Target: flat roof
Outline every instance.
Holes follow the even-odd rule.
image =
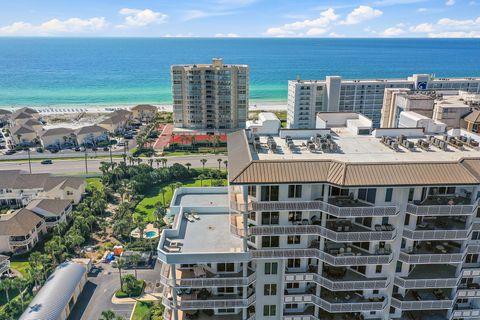
[[[228,207],[229,203],[228,202],[228,197],[223,193],[209,193],[207,198],[203,193],[190,193],[186,194],[179,194],[176,198],[174,204],[175,206],[192,207],[199,206],[203,206]]]

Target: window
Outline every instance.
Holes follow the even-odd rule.
[[[234,287],[219,287],[218,289],[218,293],[225,294],[233,294],[234,292]]]
[[[290,244],[300,244],[301,240],[301,236],[299,235],[292,235],[287,237],[287,243]]]
[[[294,303],[295,304],[285,304],[285,309],[298,309],[298,304]]]
[[[279,199],[279,186],[262,186],[261,189],[261,201],[278,201]]]
[[[376,268],[375,272],[377,273],[381,273],[382,271],[382,265],[377,265]]]
[[[299,289],[299,283],[287,283],[286,286],[287,289]]]
[[[478,260],[479,255],[477,254],[467,254],[465,261],[467,263],[476,263]]]
[[[402,263],[401,261],[397,261],[396,268],[396,272],[398,273],[402,271]]]
[[[220,272],[234,272],[234,263],[218,263],[217,266],[217,271]]]
[[[269,296],[276,295],[277,293],[277,285],[275,284],[265,284],[264,287],[264,296]]]
[[[300,211],[290,211],[288,215],[288,220],[292,222],[295,221],[301,221],[302,219],[302,212]]]
[[[263,315],[266,316],[276,316],[276,305],[264,305]]]
[[[263,236],[262,239],[262,247],[279,247],[279,236]]]
[[[279,223],[279,212],[262,212],[262,225],[278,225]]]
[[[276,275],[278,271],[278,263],[276,262],[268,262],[266,263],[265,264],[265,272],[263,272],[267,275]]]
[[[392,200],[393,188],[388,188],[386,189],[385,198],[385,202],[391,202]]]
[[[415,189],[414,188],[410,188],[409,190],[408,201],[413,201],[415,192]]]
[[[256,213],[255,211],[251,211],[250,213],[249,211],[248,219],[256,221]]]
[[[367,188],[363,188],[358,190],[358,199],[366,201],[370,203],[375,203],[376,193],[376,189],[372,188],[366,189]]]
[[[472,240],[480,240],[480,232],[478,231],[474,231],[472,234]]]
[[[300,268],[301,262],[301,260],[297,258],[293,258],[295,259],[288,259],[287,262],[287,267],[290,268]]]
[[[218,309],[218,312],[221,313],[235,313],[235,308],[230,308],[226,309]]]
[[[256,197],[256,186],[250,185],[248,187],[248,195],[254,197]]]
[[[301,198],[302,194],[302,185],[289,185],[288,188],[288,197],[291,198]]]

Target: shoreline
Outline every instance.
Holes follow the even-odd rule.
[[[0,109],[8,110],[13,112],[18,109],[25,107],[29,107],[36,110],[43,115],[63,114],[86,113],[109,113],[121,109],[130,109],[138,104],[119,104],[97,105],[87,105],[69,104],[67,105],[58,105],[36,106],[27,105],[23,106],[0,106]],[[287,109],[287,101],[252,101],[249,105],[249,111],[257,111],[261,110],[270,111],[282,111]],[[152,103],[152,105],[157,106],[160,111],[169,112],[173,112],[173,108],[171,104],[156,104]]]

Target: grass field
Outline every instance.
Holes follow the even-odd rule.
[[[28,261],[12,261],[10,264],[11,269],[14,269],[18,271],[25,277],[27,276],[27,269],[29,268],[29,264]]]
[[[172,189],[168,185],[170,184],[165,184],[152,188],[150,192],[146,194],[144,198],[139,202],[135,209],[135,215],[145,217],[147,221],[154,221],[155,219],[154,214],[157,202],[163,204],[163,198],[162,194],[160,190],[164,187],[166,191],[165,194],[165,201],[168,205],[173,197]],[[182,181],[182,187],[201,187],[201,180],[189,180],[187,181]],[[212,179],[204,179],[203,182],[203,186],[212,186]]]
[[[153,302],[145,301],[137,301],[131,318],[133,320],[143,320],[146,315],[148,314],[149,310],[153,305]]]
[[[87,183],[87,188],[92,188],[101,189],[103,187],[103,183],[101,182],[101,178],[88,178],[86,179]]]

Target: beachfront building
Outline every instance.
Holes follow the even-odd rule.
[[[249,94],[249,67],[245,65],[224,64],[222,59],[214,58],[211,64],[173,65],[171,68],[174,123],[176,127],[192,129],[217,129],[228,130],[240,128],[245,128],[247,117]]]
[[[262,112],[258,114],[258,119],[254,120],[249,120],[246,124],[246,128],[251,130],[253,134],[264,135],[277,135],[281,126],[281,122],[275,114],[271,112]]]
[[[142,105],[137,105],[131,108],[131,110],[130,110],[133,114],[133,118],[140,121],[147,122],[152,120],[158,110],[156,106],[145,104],[140,104]]]
[[[436,78],[426,74],[415,74],[405,79],[350,80],[344,80],[339,76],[329,76],[324,80],[296,80],[288,82],[287,127],[292,129],[315,128],[316,112],[359,112],[372,119],[374,127],[380,127],[382,106],[384,101],[385,89],[437,90],[460,90],[472,93],[480,93],[480,78]]]
[[[18,125],[14,125],[16,126],[10,128],[10,135],[12,140],[15,145],[29,146],[36,145],[39,140],[38,137],[38,133],[33,128],[26,125],[20,124]]]
[[[98,123],[98,126],[102,127],[107,131],[113,134],[120,133],[124,130],[128,123],[129,119],[126,115],[118,114],[114,114],[109,116],[105,119]]]
[[[108,132],[106,128],[99,125],[90,125],[92,126],[87,126],[79,128],[75,132],[76,138],[78,145],[95,145],[99,142],[104,141],[108,139]]]
[[[60,127],[56,128],[49,129],[40,133],[40,140],[44,148],[56,148],[61,149],[65,147],[73,147],[76,143],[73,129]]]
[[[88,280],[87,273],[90,266],[78,262],[74,261],[67,261],[59,265],[56,269],[50,276],[40,290],[33,299],[19,319],[22,320],[63,320],[68,319],[70,314],[74,307]]]
[[[40,198],[68,200],[74,204],[78,204],[85,192],[86,183],[84,178],[76,177],[69,177],[53,176],[49,174],[27,174],[19,170],[4,170],[0,172],[0,206],[5,206],[15,208],[26,206],[31,200]]]
[[[50,199],[37,199],[32,201],[25,207],[32,212],[38,215],[45,220],[47,230],[51,229],[57,225],[62,222],[67,224],[67,219],[70,215],[72,211],[72,204],[70,200]]]
[[[0,109],[0,128],[8,124],[12,113],[11,111],[3,109]]]
[[[166,307],[166,319],[182,320],[198,316],[202,319],[384,319],[420,319],[425,320],[448,319],[478,319],[480,312],[480,245],[480,217],[478,213],[480,182],[480,151],[471,144],[458,147],[459,136],[435,136],[429,140],[419,128],[395,128],[375,129],[368,135],[366,118],[347,113],[318,114],[318,128],[307,130],[281,129],[278,135],[270,137],[254,136],[246,131],[237,131],[228,137],[228,170],[229,186],[225,188],[180,188],[174,194],[170,212],[174,217],[173,228],[164,230],[159,241],[158,256],[162,264],[160,280],[164,287],[163,302]]]
[[[43,219],[31,211],[25,208],[23,208],[11,213],[0,215],[0,253],[23,253],[31,250],[40,239],[42,234],[46,233],[46,225]]]

